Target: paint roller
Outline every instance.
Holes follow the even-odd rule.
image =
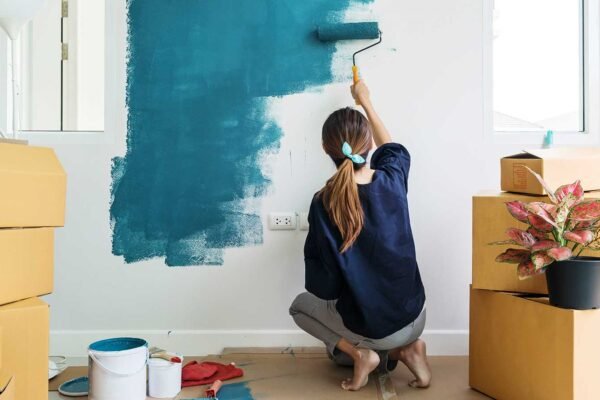
[[[352,69],[353,73],[353,80],[355,84],[360,80],[359,70],[356,64],[356,55],[369,49],[381,43],[382,41],[382,33],[379,29],[378,22],[358,22],[356,23],[345,23],[321,25],[317,29],[317,36],[320,41],[327,42],[345,40],[349,40],[378,39],[378,41],[353,53],[353,65]]]

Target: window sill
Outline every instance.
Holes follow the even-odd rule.
[[[516,145],[539,146],[543,145],[546,133],[542,131],[517,132],[513,131],[509,132],[495,131],[491,134],[486,134],[493,144],[506,145],[512,144]],[[554,146],[595,146],[600,145],[600,135],[596,132],[554,132]]]
[[[22,131],[17,135],[17,139],[29,140],[30,144],[51,146],[54,145],[108,145],[116,143],[113,136],[103,131]]]

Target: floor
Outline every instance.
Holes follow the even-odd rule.
[[[397,369],[390,374],[393,383],[399,400],[483,400],[491,398],[469,388],[468,383],[468,357],[450,356],[429,357],[429,359],[433,374],[433,378],[431,386],[427,389],[421,390],[411,388],[407,384],[413,377],[406,367],[399,365]]]
[[[429,357],[434,379],[429,389],[413,389],[406,384],[412,378],[410,373],[402,364],[388,377],[374,377],[366,388],[358,393],[347,393],[338,388],[338,382],[352,371],[334,366],[323,355],[307,354],[266,354],[231,352],[226,351],[222,356],[215,356],[217,361],[228,362],[235,359],[247,374],[239,380],[250,383],[254,399],[313,399],[326,400],[359,398],[365,400],[371,399],[378,400],[483,400],[491,398],[468,388],[468,357]],[[188,388],[175,399],[183,399],[199,397],[202,393],[202,388]],[[49,400],[68,399],[55,392],[49,392]],[[85,363],[85,359],[69,360],[70,365],[81,365]]]

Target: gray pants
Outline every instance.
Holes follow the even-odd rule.
[[[354,363],[350,357],[336,348],[336,345],[342,337],[355,346],[371,349],[378,352],[382,361],[382,366],[390,370],[395,367],[395,363],[387,363],[387,351],[412,343],[420,337],[424,329],[426,317],[425,307],[417,319],[400,330],[386,337],[379,339],[370,339],[355,333],[345,327],[341,317],[336,308],[336,300],[323,300],[308,292],[304,292],[298,295],[292,304],[289,311],[298,326],[306,332],[325,343],[330,358],[340,365],[350,366]]]

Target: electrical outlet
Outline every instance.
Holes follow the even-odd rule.
[[[299,215],[299,226],[300,230],[309,230],[308,213],[309,212],[300,212]]]
[[[292,212],[273,212],[269,214],[269,228],[272,230],[295,230],[297,225],[297,218],[296,213]]]

